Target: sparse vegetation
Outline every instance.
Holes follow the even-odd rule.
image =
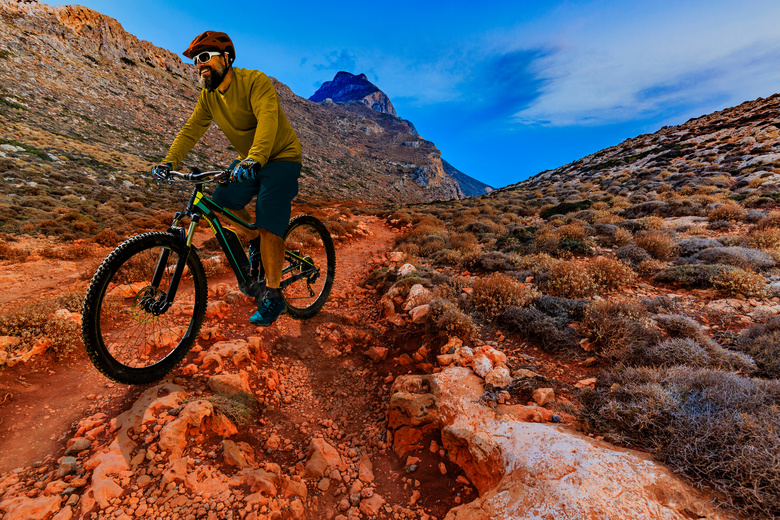
[[[756,372],[757,376],[775,380],[780,379],[780,316],[771,316],[765,323],[753,325],[741,333],[736,340],[735,348],[753,358],[757,368]]]
[[[215,412],[225,416],[234,424],[239,427],[245,427],[252,423],[252,419],[257,412],[259,407],[257,397],[253,394],[245,392],[241,392],[234,394],[228,394],[216,393],[206,399],[212,404]]]
[[[653,368],[632,368],[603,372],[597,389],[585,391],[582,396],[588,431],[607,434],[612,441],[643,447],[652,451],[656,457],[695,482],[713,487],[733,504],[757,517],[772,518],[780,512],[774,499],[780,492],[780,468],[776,463],[780,446],[780,382],[757,380],[724,371],[679,365],[663,369]]]
[[[6,310],[0,316],[0,336],[7,336],[19,338],[19,342],[9,354],[21,355],[37,347],[42,347],[44,352],[51,348],[58,358],[66,358],[80,343],[80,324],[63,318],[55,318],[54,313],[60,308],[57,301],[50,299],[35,299]]]
[[[530,287],[505,274],[496,273],[485,278],[481,278],[476,281],[473,287],[472,305],[487,319],[492,320],[502,313],[507,307],[524,307],[541,295],[534,287]]]
[[[744,270],[739,268],[725,270],[711,279],[714,286],[726,296],[733,297],[740,295],[744,297],[753,297],[762,298],[768,295],[766,281],[762,275]]]

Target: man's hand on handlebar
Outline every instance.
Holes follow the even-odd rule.
[[[157,182],[170,180],[169,174],[172,168],[172,164],[169,162],[164,162],[152,167],[151,172],[155,181]]]
[[[251,180],[255,179],[257,171],[260,171],[261,165],[251,158],[247,158],[237,164],[232,165],[230,177],[231,182],[242,182],[246,180]]]

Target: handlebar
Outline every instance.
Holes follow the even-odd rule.
[[[199,183],[211,178],[220,176],[222,178],[214,179],[219,182],[229,182],[229,178],[230,170],[222,170],[201,172],[198,168],[193,168],[193,172],[189,173],[174,171],[167,172],[169,179],[167,180],[173,180],[170,177],[185,181]]]

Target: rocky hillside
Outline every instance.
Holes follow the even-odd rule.
[[[345,107],[368,107],[374,112],[358,111],[365,117],[375,120],[380,126],[385,127],[382,121],[394,121],[383,115],[393,116],[397,132],[404,134],[411,133],[414,139],[402,142],[400,145],[424,150],[431,149],[433,154],[438,156],[433,144],[422,139],[411,121],[399,118],[388,96],[366,78],[365,74],[355,75],[342,71],[337,73],[333,80],[325,82],[308,100],[332,107],[338,105]],[[441,177],[442,172],[457,182],[461,195],[467,197],[483,195],[492,191],[492,187],[468,176],[442,159],[440,166],[438,159],[432,158],[433,170],[424,168],[412,176],[415,180],[426,187],[433,179]]]
[[[705,196],[728,195],[751,209],[771,205],[780,194],[780,94],[764,99],[759,99],[691,120],[679,126],[665,127],[655,133],[636,137],[551,171],[542,172],[532,178],[501,190],[518,194],[521,199],[537,206],[602,197],[626,197],[637,206],[629,211],[630,215],[652,215],[670,216],[674,213],[702,215],[710,202]],[[690,199],[674,201],[672,194],[684,196],[700,195]]]
[[[468,197],[479,196],[491,192],[493,188],[465,174],[453,166],[445,160],[442,160],[442,164],[445,172],[459,183],[459,185],[463,193]]]
[[[156,208],[170,200],[170,189],[153,186],[146,172],[165,152],[193,108],[199,89],[191,66],[172,53],[128,34],[117,21],[86,8],[75,6],[52,7],[36,1],[0,0],[0,154],[0,206],[4,209],[0,230],[19,231],[20,214],[26,216],[28,232],[43,231],[40,221],[57,221],[69,208],[88,215],[88,205],[111,203],[119,211],[132,211],[122,204],[138,204],[138,212]],[[390,115],[377,113],[365,107],[315,103],[294,95],[288,87],[276,81],[282,105],[299,134],[305,152],[300,201],[352,201],[401,203],[464,197],[457,181],[445,173],[436,145],[419,137],[411,126]],[[186,164],[209,168],[227,165],[236,155],[221,133],[213,126],[187,158]]]

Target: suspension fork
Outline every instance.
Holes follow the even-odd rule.
[[[174,302],[177,290],[187,262],[192,246],[192,242],[197,224],[200,218],[199,214],[192,214],[189,228],[185,235],[184,229],[176,226],[179,222],[182,215],[177,214],[173,224],[169,231],[175,234],[178,232],[179,236],[177,237],[183,249],[182,253],[179,257],[173,272],[167,292],[162,299],[155,301],[152,305],[152,312],[158,315],[166,312]],[[169,249],[164,249],[161,253],[151,284],[153,288],[158,288],[167,269],[168,262],[171,252]]]

